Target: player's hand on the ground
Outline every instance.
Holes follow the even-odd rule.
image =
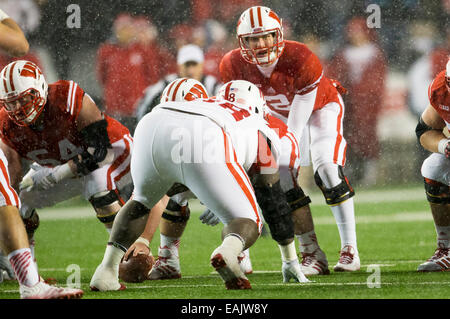
[[[128,259],[128,257],[132,256],[136,256],[139,254],[151,255],[151,252],[149,247],[143,243],[139,242],[134,242],[129,248],[125,254],[123,258],[126,262]]]
[[[207,209],[199,216],[199,218],[203,224],[207,224],[208,225],[213,226],[217,225],[220,221],[220,220],[211,210]]]
[[[4,254],[0,253],[0,273],[4,271],[6,271],[7,274],[9,278],[13,279],[15,278],[15,274],[10,262],[9,263],[9,259]],[[0,282],[3,281],[3,274],[0,274],[0,275],[2,279]]]
[[[293,260],[288,262],[284,261],[283,262],[282,268],[283,282],[288,283],[293,278],[294,282],[298,282],[302,283],[311,282],[306,277],[301,270],[300,265],[298,259]]]

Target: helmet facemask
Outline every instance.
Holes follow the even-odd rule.
[[[14,95],[5,99],[0,100],[1,107],[4,107],[8,115],[17,125],[22,126],[28,126],[34,123],[42,112],[46,101],[44,97],[41,97],[39,91],[31,88],[18,95]]]
[[[277,29],[273,29],[260,32],[240,35],[238,36],[241,53],[244,59],[248,62],[253,64],[262,65],[270,65],[276,61],[281,54],[284,48],[284,43],[281,30]],[[256,40],[253,41],[259,41],[254,38],[260,39],[262,37],[267,37],[272,35],[273,39],[273,43],[270,45],[255,47],[255,45],[249,44],[252,42],[252,38]]]

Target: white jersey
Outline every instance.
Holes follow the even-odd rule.
[[[231,139],[233,147],[237,157],[237,162],[241,164],[247,172],[251,168],[253,164],[259,165],[258,157],[262,152],[265,156],[270,157],[278,163],[281,152],[281,143],[278,135],[261,116],[251,113],[235,104],[228,101],[217,99],[199,99],[194,101],[172,102],[168,102],[158,105],[155,109],[161,108],[185,113],[202,115],[208,118],[219,126]],[[261,139],[265,139],[270,149],[266,150],[259,149],[266,146],[261,143]],[[267,161],[261,166],[269,166]]]

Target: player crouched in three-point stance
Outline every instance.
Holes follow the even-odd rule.
[[[266,7],[254,6],[243,12],[237,24],[237,35],[240,47],[227,53],[223,58],[220,65],[221,81],[225,82],[242,79],[254,83],[262,90],[271,114],[283,121],[299,140],[301,166],[309,166],[309,153],[311,153],[315,181],[321,190],[335,218],[341,239],[341,248],[339,262],[334,266],[334,271],[355,271],[360,269],[360,261],[357,249],[353,199],[354,192],[343,171],[347,144],[343,136],[342,122],[344,115],[344,105],[340,93],[346,92],[337,81],[331,80],[325,76],[319,59],[302,43],[284,40],[282,22],[275,12]],[[307,275],[329,274],[328,263],[325,255],[318,245],[308,200],[300,204],[295,198],[305,197],[302,191],[299,195],[296,190],[302,190],[296,184],[290,193],[290,202],[299,204],[292,214],[294,221],[295,233],[300,243],[300,251],[302,255],[302,270]]]
[[[28,61],[20,60],[8,64],[0,73],[0,97],[3,108],[0,112],[0,127],[1,147],[8,161],[13,186],[21,190],[19,196],[22,203],[20,211],[31,239],[40,222],[35,209],[52,205],[81,194],[90,201],[96,212],[98,218],[109,229],[122,204],[128,199],[121,191],[132,184],[129,166],[131,155],[132,139],[127,128],[101,112],[91,98],[73,81],[58,81],[48,86],[40,69],[34,64]],[[22,180],[21,158],[33,161],[32,167]]]
[[[450,192],[449,188],[450,184],[450,141],[443,133],[443,129],[450,130],[450,58],[446,66],[446,70],[439,73],[430,85],[428,93],[430,104],[423,113],[416,128],[416,133],[422,146],[433,153],[424,162],[421,169],[424,180],[426,195],[430,205],[437,234],[437,248],[434,255],[424,263],[418,266],[418,271],[422,272],[441,271],[450,271]]]
[[[176,195],[171,198],[162,216],[160,227],[160,244],[158,252],[158,258],[148,277],[150,280],[171,279],[181,278],[181,271],[179,257],[179,244],[189,217],[188,199],[195,197],[192,192],[188,191]],[[279,167],[280,173],[280,185],[283,190],[292,183],[293,174],[296,178],[298,172],[299,152],[295,137],[283,122],[265,113],[264,118],[267,122],[269,127],[278,134],[281,144],[281,153],[278,161],[290,163],[285,167]],[[260,92],[254,85],[247,81],[237,80],[225,84],[219,88],[217,97],[232,102],[253,113],[253,109],[248,107],[256,103],[260,104],[259,109],[265,109],[265,102]],[[291,280],[302,281],[302,276],[299,270],[299,263],[296,255],[294,238],[281,238],[276,234],[280,232],[274,228],[274,238],[279,244],[283,260],[282,269],[283,279],[286,283]],[[190,95],[171,94],[178,85],[179,81],[184,81],[179,86],[179,91],[188,92],[192,88],[187,80],[181,79],[168,86],[163,95],[161,101],[182,101]],[[134,256],[140,253],[150,254],[148,243],[152,237],[151,233],[144,231],[140,238],[130,247],[124,257],[125,260],[132,252]],[[292,222],[290,218],[274,216],[275,211],[266,212],[266,208],[262,210],[264,216],[269,222],[269,228],[277,227],[279,222],[286,223],[288,228]],[[241,270],[246,274],[252,273],[252,269],[247,249],[240,254],[239,259]],[[203,223],[215,226],[221,220],[208,208],[200,217]],[[251,176],[255,168],[255,163],[248,172]],[[291,210],[296,208],[291,205]],[[289,192],[285,197],[289,198]]]
[[[239,104],[219,99],[199,99],[191,101],[162,103],[140,121],[135,131],[135,146],[131,164],[131,171],[135,187],[134,196],[120,211],[113,226],[110,238],[102,263],[98,266],[90,285],[96,290],[117,290],[122,288],[118,280],[118,265],[127,250],[144,230],[149,210],[165,195],[171,196],[189,190],[203,203],[221,219],[225,226],[222,232],[223,243],[211,254],[211,263],[225,282],[227,289],[251,289],[250,283],[240,268],[238,261],[239,253],[253,245],[259,235],[262,225],[258,209],[258,205],[271,216],[271,234],[280,241],[292,241],[294,236],[289,207],[280,186],[277,160],[280,150],[278,137],[263,118],[263,111],[257,102],[241,108]],[[307,281],[297,264],[298,275],[303,282]],[[251,167],[255,168],[254,174],[247,174]],[[252,85],[253,89],[263,98],[258,89]],[[281,252],[288,254],[293,252]]]

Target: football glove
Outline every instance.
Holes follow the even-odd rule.
[[[311,282],[306,277],[301,270],[300,265],[298,259],[294,259],[296,260],[288,261],[283,261],[282,267],[283,283],[287,283],[292,279],[296,282],[304,283]]]
[[[220,220],[213,212],[208,209],[206,209],[199,217],[203,224],[207,224],[208,225],[213,226],[217,225],[220,221]]]

